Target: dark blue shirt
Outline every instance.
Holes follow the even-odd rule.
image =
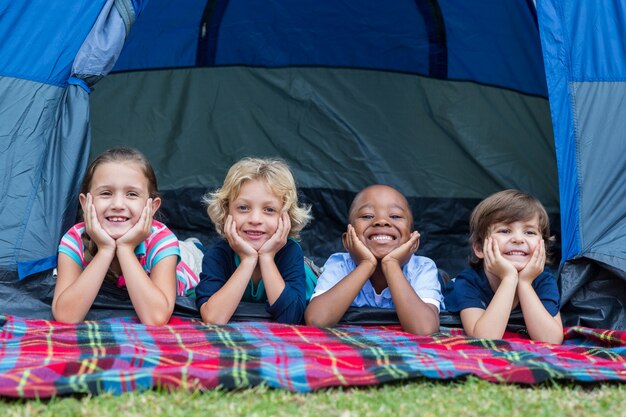
[[[486,309],[493,298],[495,294],[490,285],[483,267],[478,270],[471,268],[467,268],[460,273],[454,280],[449,283],[444,290],[444,301],[447,311],[455,313],[468,308],[475,308]],[[532,286],[545,309],[554,317],[559,312],[560,306],[560,298],[556,278],[553,273],[546,268],[532,283]]]
[[[277,322],[291,324],[298,324],[302,322],[306,303],[306,282],[303,253],[299,244],[289,238],[284,247],[276,254],[274,259],[277,267],[285,283],[285,288],[273,305],[269,305],[262,280],[255,289],[251,279],[241,301],[260,302],[266,303],[266,310]],[[221,289],[237,268],[235,253],[226,241],[221,241],[205,252],[203,259],[202,270],[199,283],[195,290],[196,296],[196,305],[198,309],[214,294]]]

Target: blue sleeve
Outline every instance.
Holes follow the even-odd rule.
[[[200,275],[200,281],[195,289],[196,299],[196,304],[198,311],[205,302],[214,294],[219,291],[230,277],[234,271],[234,259],[230,251],[230,247],[222,241],[206,251],[203,257],[202,267],[202,271]]]
[[[288,324],[300,324],[303,320],[306,303],[306,277],[304,267],[304,256],[299,244],[292,240],[288,240],[286,245],[277,254],[275,258],[276,265],[285,283],[285,288],[273,305],[268,305],[267,310],[277,322]]]
[[[463,271],[452,281],[446,286],[444,301],[447,311],[456,313],[468,308],[475,308],[486,309],[491,299],[485,294],[484,285],[489,283],[481,282],[481,276],[475,270],[468,268]]]
[[[556,316],[560,309],[560,297],[556,278],[550,270],[546,268],[542,274],[533,281],[532,286],[544,307],[553,317]]]
[[[331,289],[346,276],[350,273],[349,267],[345,261],[346,257],[344,253],[335,253],[328,258],[323,267],[322,272],[318,279],[312,298],[313,298]]]
[[[445,304],[443,300],[436,264],[430,259],[425,257],[413,255],[410,261],[403,269],[403,271],[415,293],[424,301],[435,305],[439,311]]]

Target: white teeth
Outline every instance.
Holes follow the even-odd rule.
[[[389,240],[393,240],[393,237],[388,235],[374,235],[369,239],[378,241]]]
[[[525,256],[526,254],[525,252],[521,251],[511,251],[506,253],[509,255],[518,256]]]
[[[122,217],[109,217],[108,220],[110,222],[123,222],[127,220],[126,218]]]

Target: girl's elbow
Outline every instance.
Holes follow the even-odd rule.
[[[53,307],[52,310],[52,315],[55,321],[68,324],[76,324],[84,320],[84,317],[80,317],[76,316],[57,308]]]
[[[66,316],[62,314],[58,315],[53,314],[54,320],[61,323],[70,324],[77,324],[81,322],[83,320],[76,317]]]
[[[156,326],[160,326],[164,325],[168,323],[171,317],[171,315],[155,315],[155,316],[143,318],[140,319],[141,323],[145,325]]]
[[[139,318],[142,324],[147,325],[156,326],[160,326],[164,325],[168,323],[171,317],[173,312],[173,308],[171,309],[155,310],[148,314],[139,315]]]

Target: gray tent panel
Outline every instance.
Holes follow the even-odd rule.
[[[572,84],[575,116],[580,122],[577,126],[577,140],[579,152],[580,185],[581,251],[583,255],[605,262],[610,258],[616,262],[606,262],[611,265],[618,265],[622,271],[626,271],[626,214],[624,207],[626,199],[626,156],[623,152],[626,128],[626,82],[583,82]],[[622,132],[618,136],[613,132]]]
[[[248,155],[281,156],[291,163],[300,186],[356,191],[373,183],[390,183],[409,196],[447,198],[481,198],[501,189],[512,187],[528,190],[537,195],[551,212],[559,211],[555,156],[547,99],[465,82],[444,81],[411,75],[377,71],[321,68],[270,69],[230,67],[188,69],[112,74],[102,81],[92,95],[93,117],[93,156],[116,144],[135,146],[145,152],[157,169],[161,190],[220,185],[228,168],[235,160]]]
[[[76,187],[71,179],[81,177],[87,160],[88,146],[88,95],[83,89],[73,86],[65,88],[19,79],[0,77],[0,90],[4,92],[0,100],[0,113],[9,120],[19,120],[20,123],[0,123],[0,141],[2,148],[0,154],[0,227],[3,231],[0,238],[0,268],[14,271],[16,263],[25,274],[32,268],[31,261],[39,260],[39,267],[34,266],[35,270],[43,270],[47,261],[54,262],[59,238],[64,228],[68,228],[76,213]],[[62,224],[58,219],[67,219],[68,224]]]

